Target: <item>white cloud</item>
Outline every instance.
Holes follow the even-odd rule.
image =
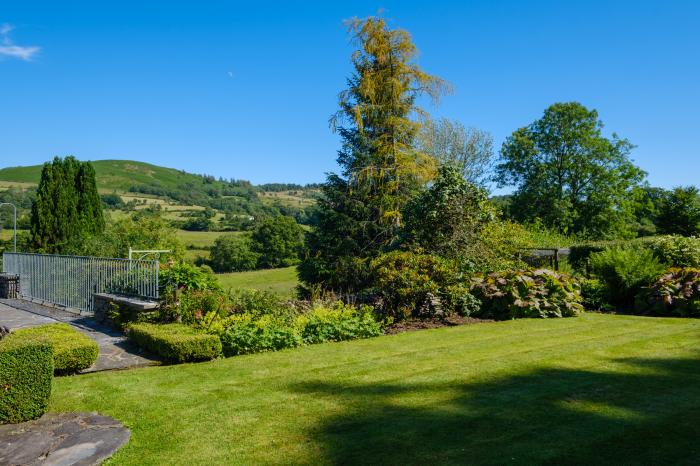
[[[40,51],[40,47],[36,46],[22,46],[14,44],[8,34],[14,29],[13,25],[5,23],[6,24],[0,24],[0,56],[4,56],[13,58],[17,58],[25,61],[29,61]]]

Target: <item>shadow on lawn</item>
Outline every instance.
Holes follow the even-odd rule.
[[[312,432],[328,462],[338,464],[600,464],[698,464],[700,451],[700,357],[684,359],[629,359],[613,362],[627,364],[630,374],[576,370],[546,369],[484,383],[415,384],[405,383],[343,386],[319,382],[300,385],[295,389],[320,398],[338,398],[343,404],[343,413],[328,418]]]

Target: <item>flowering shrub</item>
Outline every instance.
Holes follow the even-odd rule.
[[[478,316],[497,320],[530,317],[537,317],[544,318],[577,316],[583,309],[578,283],[567,275],[559,273],[546,269],[497,272],[473,277],[471,291],[482,303]]]
[[[646,314],[651,313],[661,315],[670,315],[684,317],[700,317],[700,269],[688,268],[673,268],[656,280],[651,286],[643,288],[637,296],[635,302],[635,311]]]

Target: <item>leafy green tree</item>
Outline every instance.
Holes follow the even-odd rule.
[[[638,236],[652,236],[656,234],[658,230],[656,225],[662,204],[667,195],[667,191],[663,188],[651,187],[646,182],[643,186],[635,187],[632,191],[632,197],[633,201],[632,206],[635,221],[631,226]]]
[[[437,121],[431,120],[426,121],[418,135],[418,146],[421,151],[432,156],[441,164],[445,165],[449,164],[455,166],[460,170],[467,181],[480,186],[485,186],[488,181],[494,158],[493,147],[493,138],[489,133],[472,127],[464,127],[459,121],[452,121],[444,118]]]
[[[97,256],[124,258],[128,257],[129,248],[136,249],[172,250],[169,256],[181,260],[183,253],[183,247],[176,235],[176,231],[158,211],[139,211],[130,216],[116,219],[109,219],[103,233],[92,237],[86,244],[84,249],[86,254]]]
[[[462,260],[470,257],[481,241],[483,231],[486,225],[495,218],[495,211],[490,205],[485,191],[465,179],[459,169],[452,165],[445,165],[440,168],[436,180],[431,187],[413,200],[407,208],[406,221],[406,230],[409,241],[429,253],[437,254],[443,257]]]
[[[658,212],[657,223],[658,228],[661,233],[672,234],[677,234],[688,236],[700,235],[700,193],[697,187],[693,186],[686,187],[676,187],[663,198]]]
[[[512,215],[519,221],[532,222],[539,218],[547,227],[553,227],[564,233],[582,233],[594,238],[604,238],[630,234],[627,227],[632,220],[630,190],[641,182],[645,173],[630,162],[629,154],[633,146],[625,139],[619,139],[614,133],[610,139],[602,135],[603,122],[598,119],[598,113],[576,102],[554,104],[545,110],[543,117],[528,126],[516,130],[504,143],[501,150],[501,162],[496,169],[496,178],[500,186],[514,185],[516,189],[510,208]]]
[[[326,288],[352,290],[363,287],[369,274],[367,260],[389,247],[397,240],[402,222],[401,214],[406,203],[435,173],[435,158],[415,149],[415,140],[422,123],[414,117],[423,113],[416,105],[416,99],[424,95],[437,99],[447,87],[442,80],[426,73],[415,63],[417,51],[407,30],[389,29],[382,18],[371,17],[363,20],[356,19],[349,22],[349,30],[358,48],[352,55],[354,72],[348,80],[348,88],[339,94],[339,110],[331,119],[331,126],[341,136],[342,144],[337,160],[342,169],[342,174],[331,174],[322,188],[323,195],[316,218],[317,226],[308,236],[309,255],[299,269],[302,280],[310,284],[320,284]]]
[[[57,156],[52,162],[44,164],[35,200],[32,205],[31,218],[31,235],[33,248],[41,252],[50,253],[80,253],[86,241],[102,232],[105,226],[101,200],[97,191],[94,170],[90,162],[81,162],[71,156],[62,159]]]
[[[235,272],[255,269],[258,263],[259,255],[251,250],[250,240],[229,234],[218,237],[212,247],[209,262],[212,268],[217,272]]]
[[[258,268],[272,268],[289,266],[298,263],[304,244],[304,230],[290,217],[279,216],[268,218],[259,223],[254,229],[251,236],[251,251],[259,256],[258,263]]]

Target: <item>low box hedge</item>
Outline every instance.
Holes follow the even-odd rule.
[[[47,341],[12,339],[8,337],[0,341],[0,423],[18,423],[38,418],[46,412],[48,406],[54,369],[53,349],[51,343]]]
[[[168,361],[183,362],[209,360],[219,356],[222,351],[222,345],[219,336],[200,332],[193,328],[183,324],[167,324],[133,323],[128,326],[128,338],[140,347],[157,355]]]
[[[11,333],[6,339],[15,340],[38,340],[47,341],[53,346],[54,362],[54,370],[56,374],[64,374],[73,373],[91,367],[95,362],[99,354],[99,348],[96,342],[89,337],[65,323],[58,323],[17,330]]]

